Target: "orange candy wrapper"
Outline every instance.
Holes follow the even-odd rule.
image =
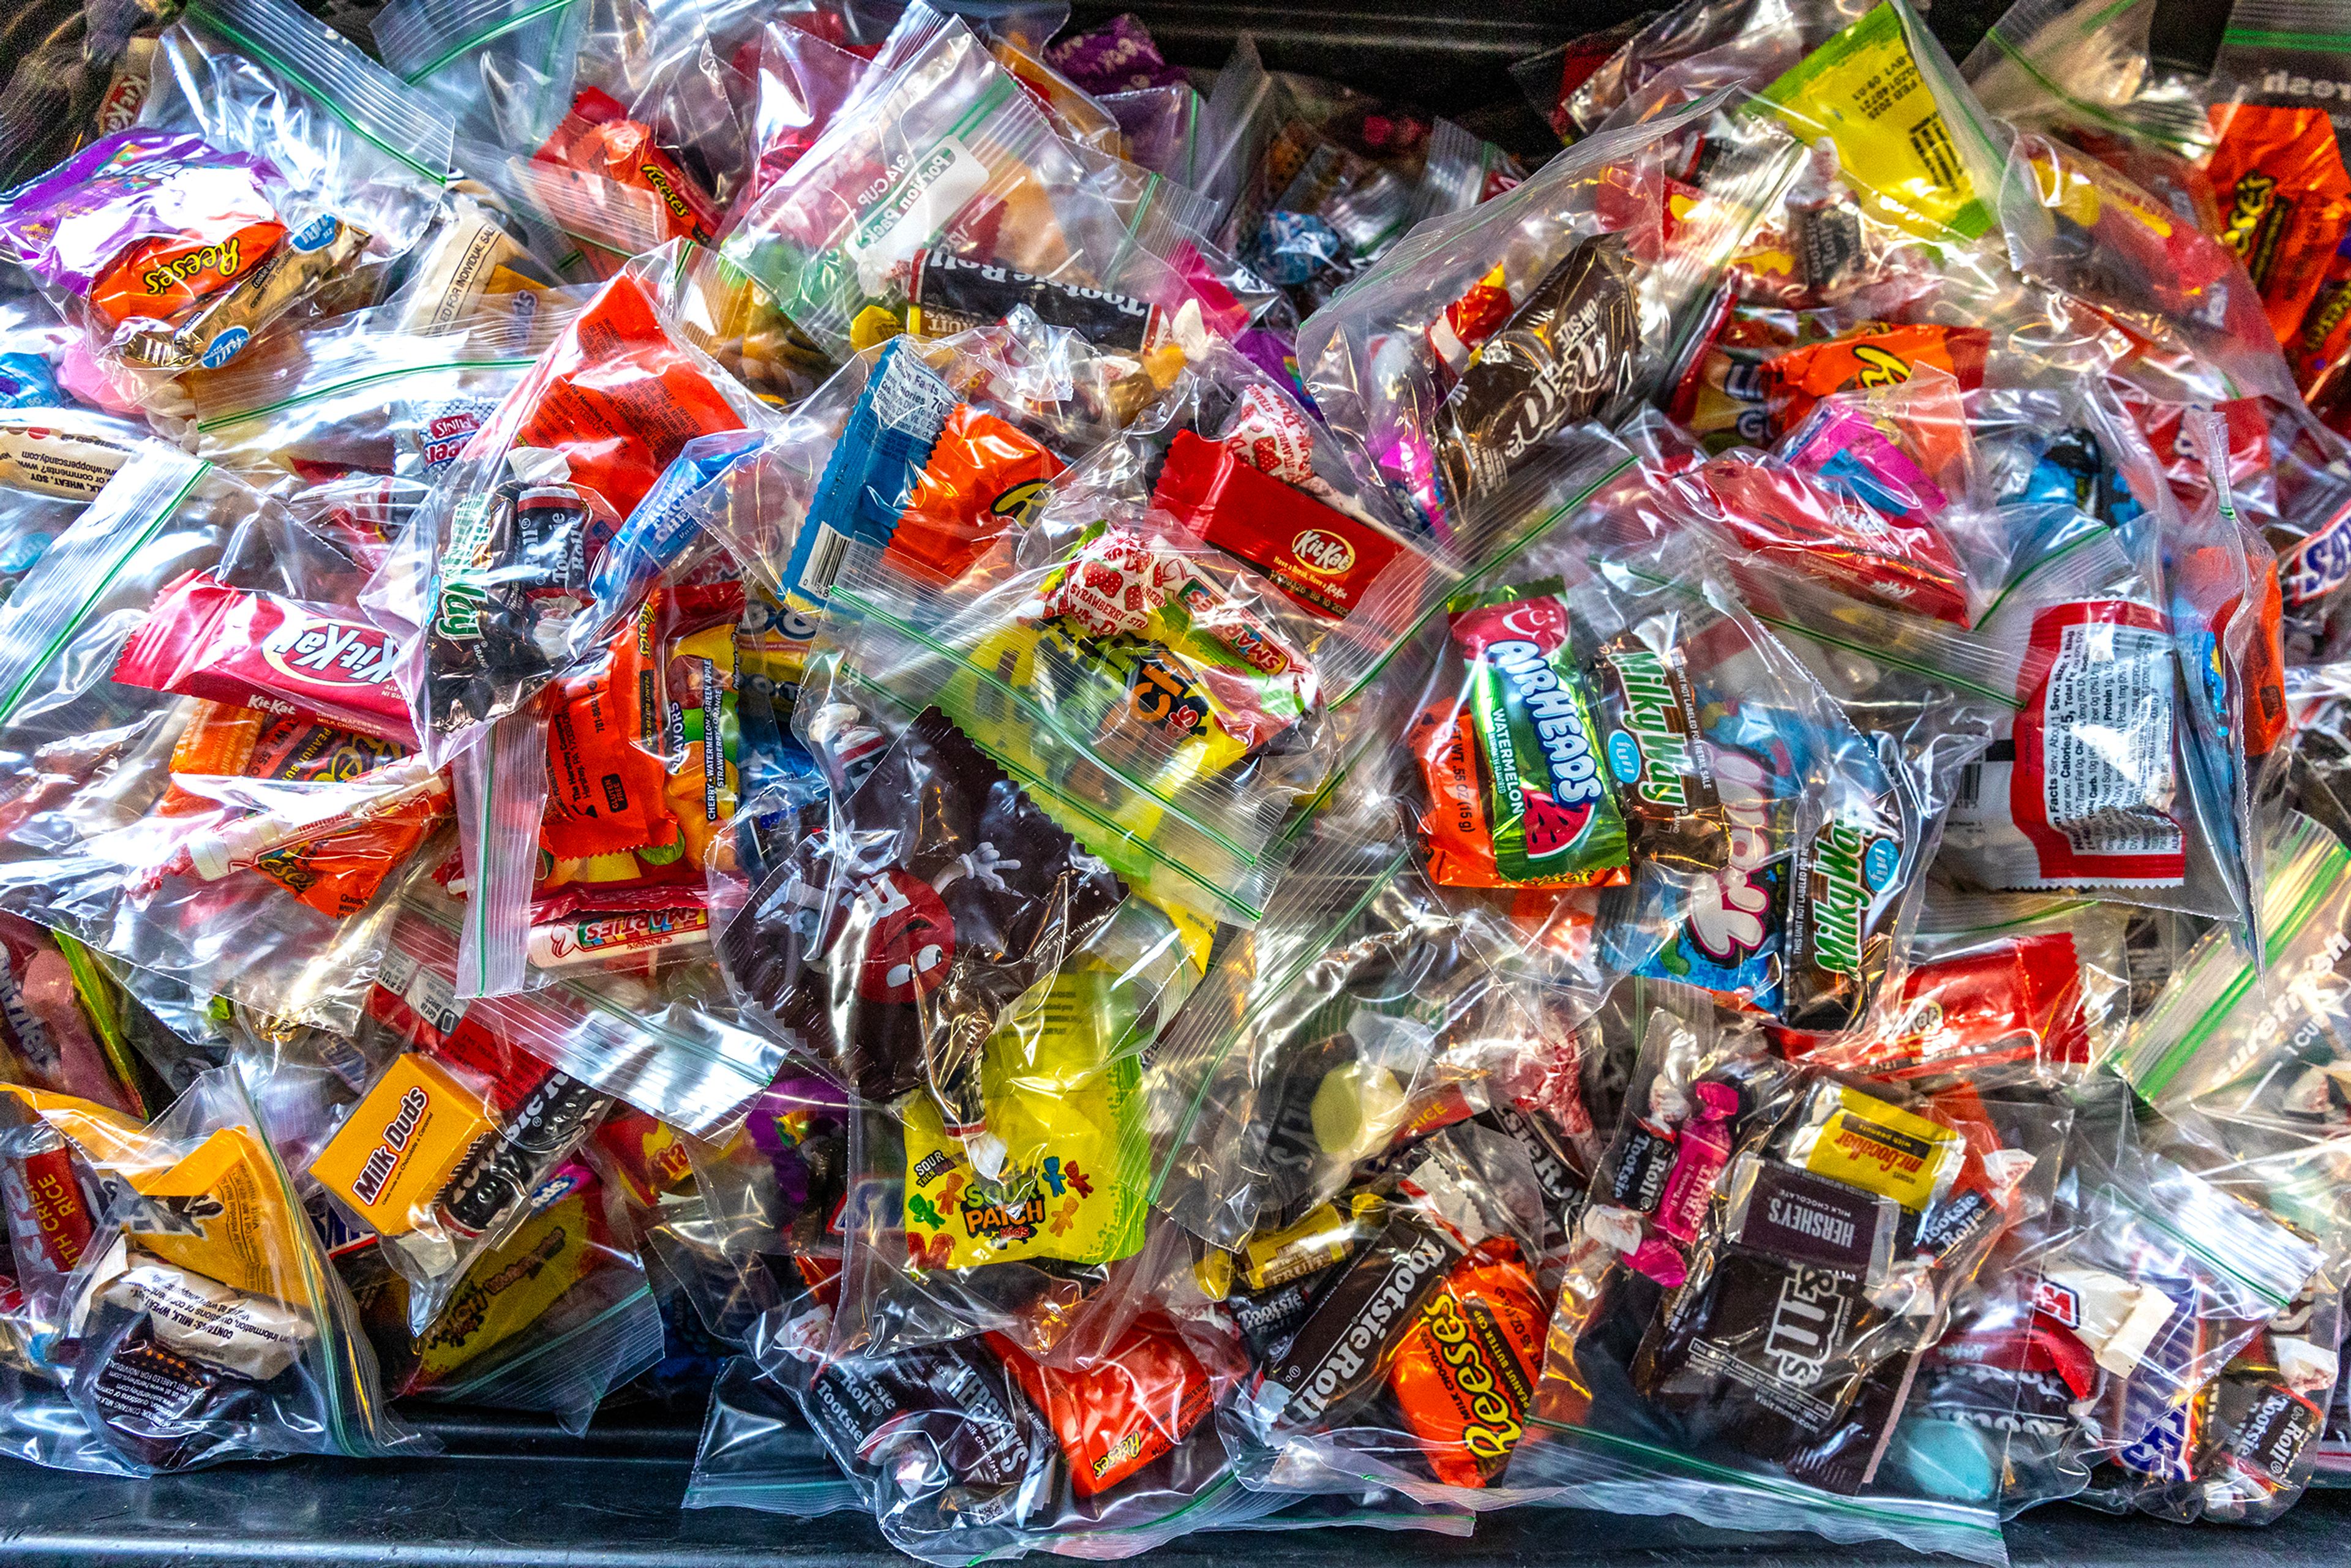
[[[592,87],[579,93],[571,110],[536,155],[536,160],[594,175],[622,186],[651,193],[662,205],[662,241],[683,238],[706,244],[712,240],[721,218],[716,204],[672,155],[657,144],[652,128],[628,118],[622,103]]]
[[[1775,430],[1793,429],[1823,397],[1851,389],[1868,391],[1907,383],[1917,366],[1930,366],[1955,377],[1962,392],[1980,388],[1990,333],[1982,328],[1877,323],[1864,326],[1828,340],[1795,349],[1765,361],[1761,373]]]
[[[1447,1485],[1483,1489],[1502,1475],[1521,1437],[1541,1364],[1549,1312],[1513,1241],[1498,1236],[1482,1242],[1457,1263],[1441,1286],[1429,1296],[1392,1356],[1387,1381],[1436,1478]]]
[[[641,285],[625,276],[609,285],[541,362],[527,392],[528,409],[512,444],[559,451],[568,461],[571,484],[595,492],[622,517],[632,511],[663,471],[693,437],[742,428],[742,419],[686,352],[672,340]]]
[[[2279,342],[2292,346],[2341,243],[2351,229],[2351,172],[2346,172],[2326,110],[2234,103],[2213,106],[2210,115],[2218,141],[2204,166],[2219,204],[2222,239],[2239,255],[2261,296]]]
[[[960,403],[947,416],[886,549],[886,559],[916,579],[941,587],[956,580],[1009,528],[1025,525],[1042,502],[1046,486],[1064,470],[1061,460],[1001,419]]]
[[[349,782],[408,754],[397,745],[305,719],[272,716],[219,703],[203,702],[174,746],[172,768],[175,779],[155,809],[160,816],[195,816],[220,809],[215,801],[177,782],[181,777],[240,778],[290,783]],[[409,859],[446,810],[446,796],[434,800],[420,800],[353,823],[347,831],[313,836],[264,852],[250,868],[277,882],[306,904],[335,919],[346,918],[371,904],[385,878]]]

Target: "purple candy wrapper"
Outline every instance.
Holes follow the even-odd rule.
[[[1266,328],[1251,327],[1234,340],[1234,348],[1292,395],[1314,418],[1321,419],[1320,411],[1300,377],[1292,337]]]
[[[275,210],[269,189],[283,179],[267,161],[250,155],[220,152],[193,134],[136,128],[100,139],[37,178],[0,195],[0,244],[38,280],[87,297],[95,279],[130,246],[141,240],[182,233],[225,210]]]
[[[1122,14],[1096,29],[1068,37],[1048,50],[1048,62],[1086,92],[1098,95],[1187,83],[1186,73],[1166,61],[1144,25],[1131,14]]]

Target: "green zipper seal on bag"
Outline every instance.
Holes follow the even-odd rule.
[[[189,15],[201,25],[223,35],[251,57],[287,74],[352,134],[425,180],[438,185],[444,183],[446,172],[425,167],[404,152],[383,142],[352,118],[333,97],[319,89],[299,70],[239,28],[209,10],[196,9]]]
[[[545,0],[540,4],[519,15],[502,21],[454,45],[436,59],[420,69],[399,78],[404,84],[412,86],[434,74],[463,55],[477,50],[496,39],[519,28],[545,15],[566,8],[577,0]]]
[[[409,366],[370,373],[286,398],[277,402],[199,422],[195,428],[205,434],[337,395],[413,374],[431,374],[475,370],[503,370],[527,368],[537,362],[534,357],[449,361]]]
[[[93,606],[136,556],[162,529],[200,481],[213,470],[211,464],[201,464],[152,520],[122,549],[103,576],[84,597],[82,606],[51,639],[4,701],[0,701],[0,725],[12,723],[28,688],[88,621]]]

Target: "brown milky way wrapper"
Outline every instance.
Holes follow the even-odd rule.
[[[1638,308],[1620,245],[1605,239],[1581,243],[1538,280],[1501,328],[1483,344],[1437,413],[1437,452],[1449,505],[1458,507],[1499,486],[1536,444],[1568,425],[1591,416],[1606,400],[1629,387],[1640,342]]]
[[[778,861],[722,937],[718,953],[737,984],[810,1053],[836,1063],[864,1096],[886,1101],[929,1082],[957,1121],[977,1121],[977,1059],[1002,1010],[1098,932],[1126,895],[1122,882],[1049,817],[937,708],[925,709],[838,812],[830,829],[807,835]]]

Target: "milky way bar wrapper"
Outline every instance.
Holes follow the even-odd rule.
[[[1729,862],[1729,835],[1725,815],[1698,732],[1698,704],[1680,650],[1659,652],[1629,632],[1604,643],[1589,665],[1589,687],[1594,698],[1604,751],[1636,856],[1690,870],[1720,872]]]
[[[1740,1157],[1732,1170],[1724,1234],[1730,1242],[1792,1262],[1842,1270],[1872,1283],[1882,1279],[1890,1262],[1903,1209],[1890,1198],[1749,1154]]]
[[[1108,291],[1039,277],[997,265],[969,261],[945,251],[932,250],[918,256],[910,289],[908,331],[919,339],[935,339],[1003,320],[1013,308],[1025,306],[1049,325],[1073,330],[1096,348],[1138,352],[1165,337],[1166,329],[1161,311],[1141,299]]]
[[[1799,841],[1792,873],[1783,881],[1784,1023],[1792,1030],[1833,1031],[1851,1028],[1865,1016],[1891,961],[1902,856],[1899,821],[1890,799],[1879,798],[1856,810],[1833,810],[1816,832]]]
[[[1630,385],[1640,342],[1638,311],[1622,248],[1611,240],[1589,240],[1578,246],[1537,281],[1500,329],[1483,344],[1439,410],[1436,423],[1437,461],[1450,505],[1457,507],[1498,487],[1536,444],[1567,425],[1590,416],[1607,400]]]
[[[1269,1431],[1291,1432],[1336,1425],[1381,1386],[1387,1350],[1412,1326],[1423,1303],[1463,1253],[1450,1239],[1414,1216],[1398,1211],[1379,1238],[1356,1256],[1344,1273],[1332,1283],[1280,1359],[1267,1371],[1255,1396],[1259,1420]]]

